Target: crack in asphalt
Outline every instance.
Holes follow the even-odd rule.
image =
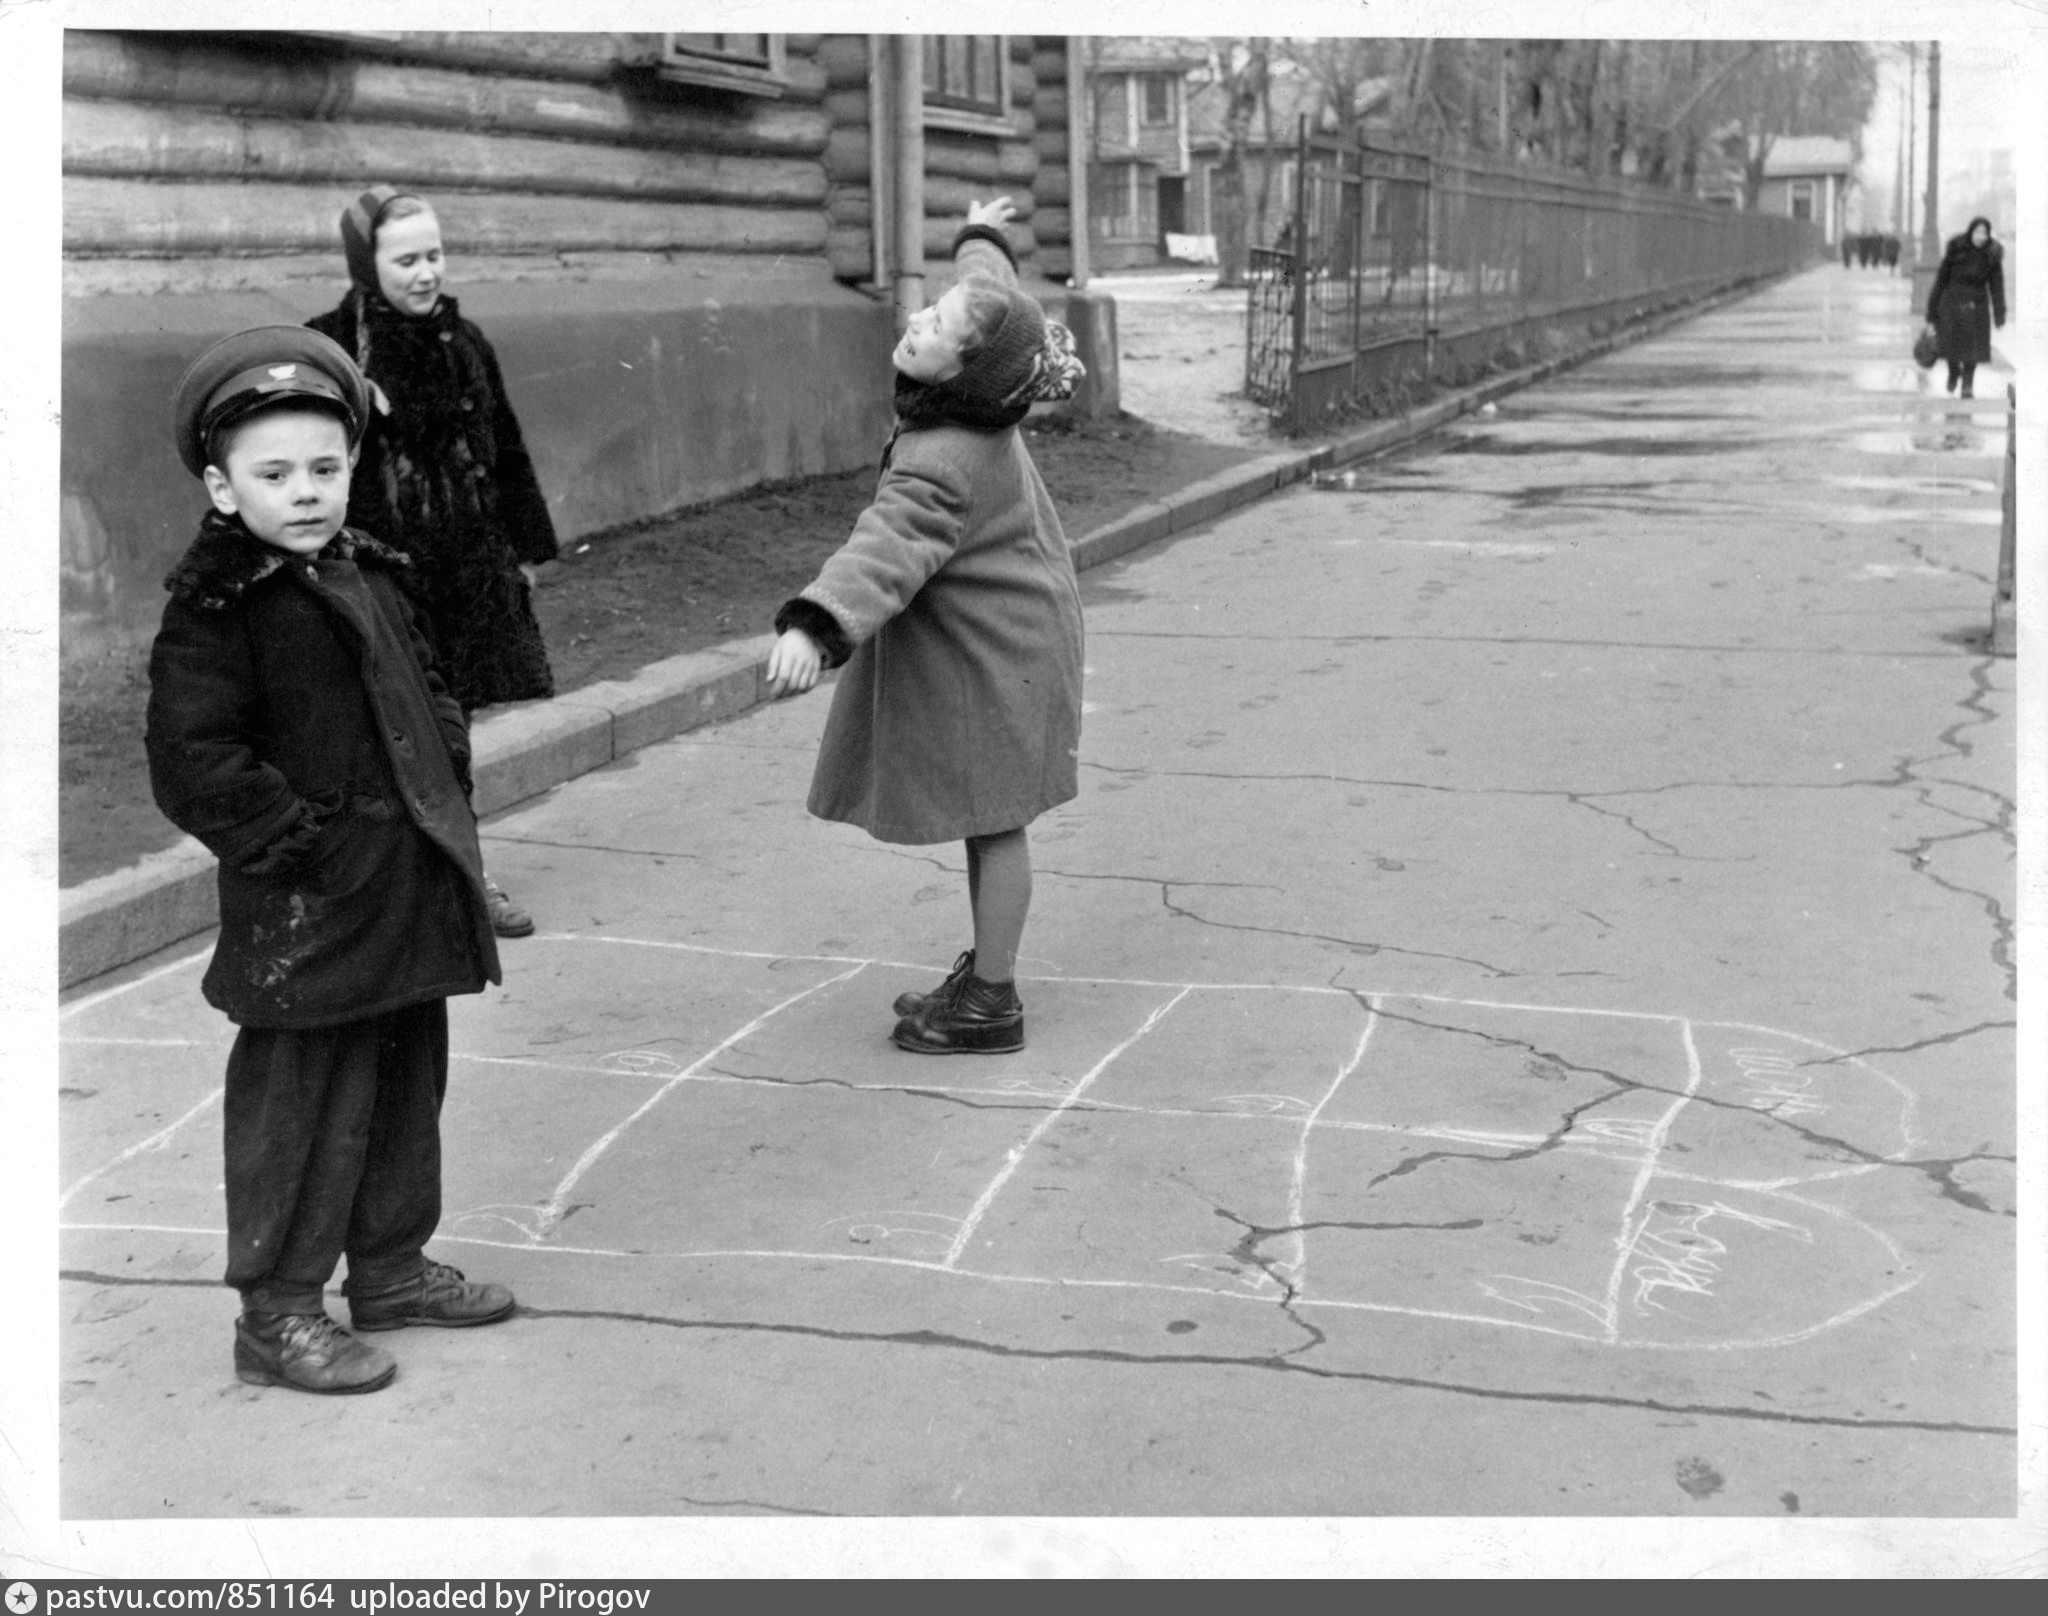
[[[747,1320],[682,1319],[662,1315],[595,1309],[540,1309],[521,1306],[519,1317],[625,1323],[681,1330],[776,1334],[848,1343],[939,1348],[1011,1360],[1046,1362],[1091,1362],[1138,1367],[1232,1368],[1303,1375],[1317,1380],[1382,1386],[1488,1400],[1740,1420],[1781,1425],[1982,1436],[2017,1437],[2016,1427],[1972,1422],[1876,1418],[1853,1415],[1808,1414],[1703,1403],[1681,1403],[1603,1393],[1541,1392],[1365,1370],[1337,1369],[1300,1361],[1292,1352],[1243,1356],[1214,1353],[1147,1353],[1111,1348],[1039,1348],[1011,1345],[926,1328],[899,1331],[834,1329],[822,1326]]]
[[[1931,758],[1906,761],[1903,771],[1916,789],[1923,807],[1964,820],[1976,829],[1946,837],[1928,837],[1897,851],[1907,858],[1911,870],[1950,894],[1978,901],[1993,930],[1989,956],[2005,978],[2004,997],[2017,1004],[2019,993],[2016,941],[2016,918],[2001,896],[1945,879],[1931,868],[1931,849],[1944,843],[1993,834],[2016,854],[2016,803],[2006,795],[1975,784],[1923,778],[1918,772],[1948,757],[1973,758],[1976,750],[1963,732],[1996,723],[1999,715],[1987,705],[1994,693],[1991,677],[1996,661],[1981,658],[1970,666],[1971,692],[1956,705],[1971,716],[1957,720],[1936,737],[1948,751]],[[1990,798],[1998,810],[1992,819],[1977,819],[1933,801],[1933,793],[1942,789],[1961,789]]]
[[[1295,1311],[1300,1289],[1278,1259],[1268,1257],[1257,1249],[1263,1238],[1260,1227],[1217,1205],[1211,1209],[1215,1215],[1235,1224],[1246,1232],[1225,1256],[1240,1265],[1255,1267],[1281,1289],[1277,1309],[1308,1338],[1280,1355],[1283,1360],[1327,1344],[1328,1334]]]
[[[931,1330],[867,1331],[752,1320],[683,1319],[666,1315],[603,1309],[554,1309],[520,1304],[514,1317],[541,1320],[588,1320],[694,1331],[782,1335],[846,1343],[943,1348],[1006,1359],[1047,1362],[1093,1362],[1131,1366],[1234,1368],[1300,1374],[1319,1380],[1390,1387],[1494,1401],[1589,1407],[1799,1426],[2016,1437],[2016,1427],[1970,1422],[1872,1418],[1854,1415],[1823,1415],[1594,1393],[1540,1392],[1365,1370],[1336,1369],[1299,1361],[1300,1346],[1283,1353],[1244,1356],[1206,1353],[1145,1353],[1109,1348],[1029,1348]],[[218,1289],[219,1281],[114,1275],[89,1270],[59,1269],[60,1281],[111,1287]],[[1323,1332],[1296,1317],[1294,1321],[1323,1341]],[[1278,1274],[1275,1278],[1293,1297],[1293,1287]],[[1265,1261],[1253,1256],[1254,1264],[1271,1273]],[[1219,1215],[1253,1228],[1218,1208]]]
[[[1171,892],[1178,883],[1158,882],[1162,905],[1173,916],[1218,929],[1331,943],[1370,958],[1383,953],[1456,963],[1472,967],[1495,979],[1513,978],[1524,974],[1495,966],[1474,958],[1307,931],[1214,920],[1174,902]]]
[[[955,1093],[919,1085],[897,1084],[861,1084],[831,1077],[793,1078],[766,1073],[744,1072],[724,1067],[710,1067],[705,1070],[731,1081],[775,1087],[801,1088],[818,1086],[836,1088],[865,1095],[896,1095],[945,1103],[980,1112],[1057,1110],[1057,1096],[1023,1094],[997,1099],[968,1092]],[[1091,1111],[1111,1109],[1083,1103],[1071,1108]]]
[[[1034,862],[1033,879],[1057,879],[1078,882],[1128,883],[1151,886],[1161,884],[1162,878],[1156,876],[1093,872],[1080,872],[1043,866]],[[1287,889],[1274,883],[1256,882],[1218,881],[1165,878],[1166,884],[1173,886],[1282,892]],[[907,861],[927,864],[944,873],[964,878],[965,872],[962,866],[949,864],[934,856],[907,853],[895,848],[879,847],[868,850]]]
[[[1875,1055],[1918,1053],[1927,1049],[1953,1043],[1988,1031],[2016,1028],[2016,1020],[1987,1021],[1899,1046],[1872,1046],[1831,1056],[1813,1058],[1799,1063],[1804,1066],[1827,1066]]]
[[[1896,535],[1893,542],[1903,548],[1921,564],[1952,576],[1970,579],[1989,588],[1995,585],[1995,579],[1972,569],[1936,558],[1929,553],[1926,545],[1903,535]]]
[[[1616,1087],[1565,1111],[1559,1127],[1533,1146],[1485,1154],[1468,1151],[1435,1150],[1406,1159],[1366,1183],[1367,1190],[1390,1178],[1403,1176],[1436,1160],[1453,1159],[1499,1162],[1524,1160],[1562,1145],[1579,1117],[1592,1108],[1631,1091],[1657,1094],[1720,1110],[1761,1119],[1789,1131],[1809,1145],[1840,1160],[1874,1168],[1901,1168],[1920,1172],[1932,1181],[1943,1198],[1974,1211],[2016,1219],[2016,1209],[2001,1211],[1954,1181],[1955,1170],[1972,1161],[2013,1162],[2014,1158],[1980,1150],[1951,1157],[1907,1158],[1884,1156],[1852,1142],[1818,1131],[1779,1113],[1777,1105],[1757,1106],[1701,1093],[1686,1094],[1658,1083],[1634,1079],[1605,1069],[1578,1064],[1522,1038],[1443,1023],[1373,1005],[1366,991],[1342,986],[1366,1013],[1426,1030],[1465,1035],[1499,1047],[1522,1051],[1567,1073],[1593,1076]],[[1833,1065],[1853,1056],[1834,1056],[1798,1063],[1803,1066]],[[1950,1040],[1939,1037],[1923,1041],[1922,1047]],[[1994,1023],[1964,1031],[1975,1032],[2007,1023]]]
[[[841,1512],[799,1507],[745,1499],[715,1500],[694,1498],[688,1495],[676,1494],[677,1501],[688,1506],[703,1509],[738,1509],[768,1512],[779,1515],[838,1518]]]
[[[1280,1356],[1289,1357],[1327,1343],[1327,1334],[1295,1311],[1300,1290],[1281,1259],[1268,1257],[1259,1249],[1268,1239],[1318,1230],[1342,1230],[1363,1232],[1432,1231],[1469,1231],[1484,1227],[1484,1220],[1475,1218],[1443,1222],[1395,1222],[1336,1220],[1316,1220],[1280,1226],[1261,1226],[1221,1206],[1211,1208],[1218,1217],[1238,1226],[1244,1233],[1225,1256],[1241,1266],[1256,1267],[1282,1289],[1278,1309],[1312,1338]]]
[[[499,832],[481,832],[480,840],[511,845],[540,847],[566,851],[601,853],[632,857],[705,863],[704,855],[663,848],[630,848],[585,840],[569,841],[546,837],[528,836]]]
[[[1668,856],[1687,861],[1713,863],[1737,863],[1754,862],[1754,856],[1719,858],[1686,854],[1674,844],[1654,835],[1634,820],[1634,816],[1598,806],[1591,798],[1620,794],[1610,792],[1588,793],[1565,792],[1561,794],[1571,803],[1606,818],[1617,819],[1631,831]]]

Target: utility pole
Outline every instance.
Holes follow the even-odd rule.
[[[1939,161],[1940,65],[1939,41],[1930,43],[1928,104],[1929,114],[1926,204],[1924,233],[1925,251],[1928,262],[1938,261],[1942,246],[1939,230]]]
[[[1907,119],[1905,183],[1901,216],[1901,231],[1909,264],[1916,266],[1920,256],[1918,235],[1913,226],[1917,147],[1918,46],[1909,44],[1909,82],[1907,100]]]
[[[1899,142],[1895,162],[1895,185],[1892,224],[1892,233],[1903,242],[1909,231],[1909,215],[1907,170],[1908,134],[1908,93],[1905,87],[1900,87],[1897,101]]]

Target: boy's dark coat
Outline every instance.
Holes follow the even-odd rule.
[[[219,857],[220,937],[202,987],[207,1000],[245,1026],[304,1029],[366,1018],[424,1000],[477,991],[500,978],[473,812],[467,797],[469,746],[464,716],[442,683],[395,579],[406,559],[368,536],[346,529],[315,558],[297,557],[256,540],[237,520],[212,514],[166,583],[171,595],[152,653],[146,742],[157,805]]]

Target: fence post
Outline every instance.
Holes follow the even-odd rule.
[[[1293,219],[1294,272],[1292,278],[1292,351],[1290,363],[1290,431],[1297,432],[1303,429],[1301,373],[1306,353],[1309,264],[1307,200],[1309,152],[1307,115],[1298,115],[1297,157]]]
[[[2000,553],[1992,609],[1992,654],[2000,657],[2016,655],[2015,593],[2016,579],[2016,384],[2009,383],[2007,389],[2008,400],[2007,441],[2003,473]]]
[[[1437,200],[1437,165],[1433,153],[1424,156],[1423,171],[1424,379],[1426,385],[1434,383],[1438,334],[1436,272],[1439,254]]]

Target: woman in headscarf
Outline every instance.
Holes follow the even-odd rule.
[[[1991,329],[2005,323],[2006,308],[2001,245],[1994,239],[1990,220],[1981,216],[1972,219],[1965,232],[1949,240],[1927,303],[1924,317],[1936,333],[1939,357],[1948,363],[1946,390],[1967,399],[1974,396],[1973,383],[1975,367],[1991,360]]]

